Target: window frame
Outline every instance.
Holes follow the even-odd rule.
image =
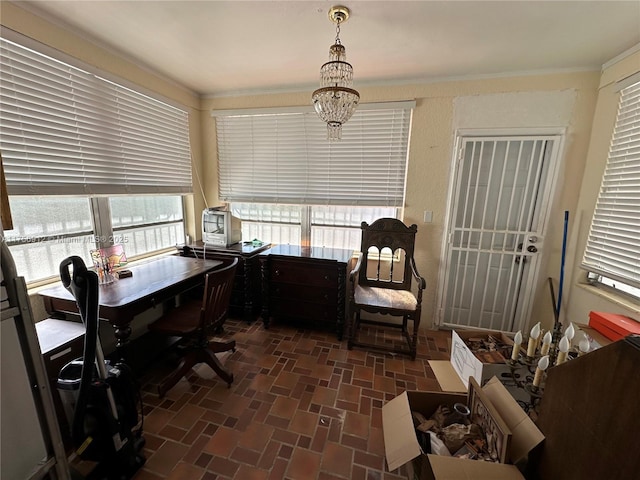
[[[580,268],[587,271],[587,282],[638,302],[640,298],[640,248],[638,238],[633,238],[634,233],[640,235],[640,189],[635,178],[640,170],[640,74],[634,76],[618,86],[620,94],[610,146]],[[621,288],[615,284],[623,284]]]

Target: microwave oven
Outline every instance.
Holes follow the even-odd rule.
[[[221,246],[226,247],[233,245],[241,241],[242,236],[240,219],[232,215],[230,211],[219,207],[204,209],[202,213],[202,239],[205,245]]]

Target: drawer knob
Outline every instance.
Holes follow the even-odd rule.
[[[325,275],[324,278],[325,280],[329,280],[329,276],[327,275]]]
[[[280,272],[277,268],[274,272],[274,275],[279,276],[280,274]]]

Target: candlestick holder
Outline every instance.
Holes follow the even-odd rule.
[[[509,385],[524,391],[528,400],[517,400],[520,405],[529,415],[533,417],[537,416],[539,404],[544,392],[544,386],[547,369],[558,365],[558,358],[560,351],[560,342],[562,335],[562,323],[556,322],[552,331],[552,340],[543,356],[541,352],[542,348],[536,347],[533,356],[528,355],[522,348],[518,348],[517,355],[517,360],[509,359],[504,361],[509,370]],[[542,373],[536,381],[539,385],[534,385],[535,374],[541,360],[544,356],[548,356],[548,363],[545,359]],[[579,355],[570,349],[566,354],[566,361],[571,360]]]

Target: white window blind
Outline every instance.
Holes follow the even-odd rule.
[[[621,90],[619,106],[607,163],[589,234],[582,267],[588,270],[635,287],[640,289],[640,82]]]
[[[225,114],[213,113],[216,118],[218,153],[219,192],[221,199],[228,202],[249,202],[290,204],[364,206],[403,206],[406,165],[411,113],[414,102],[399,102],[386,107],[382,104],[360,108],[344,126],[341,142],[329,142],[326,137],[326,126],[313,112],[287,111]]]
[[[188,113],[172,106],[2,38],[0,42],[0,144],[7,182],[8,194],[13,195],[108,195],[114,194],[187,193],[192,192]]]

